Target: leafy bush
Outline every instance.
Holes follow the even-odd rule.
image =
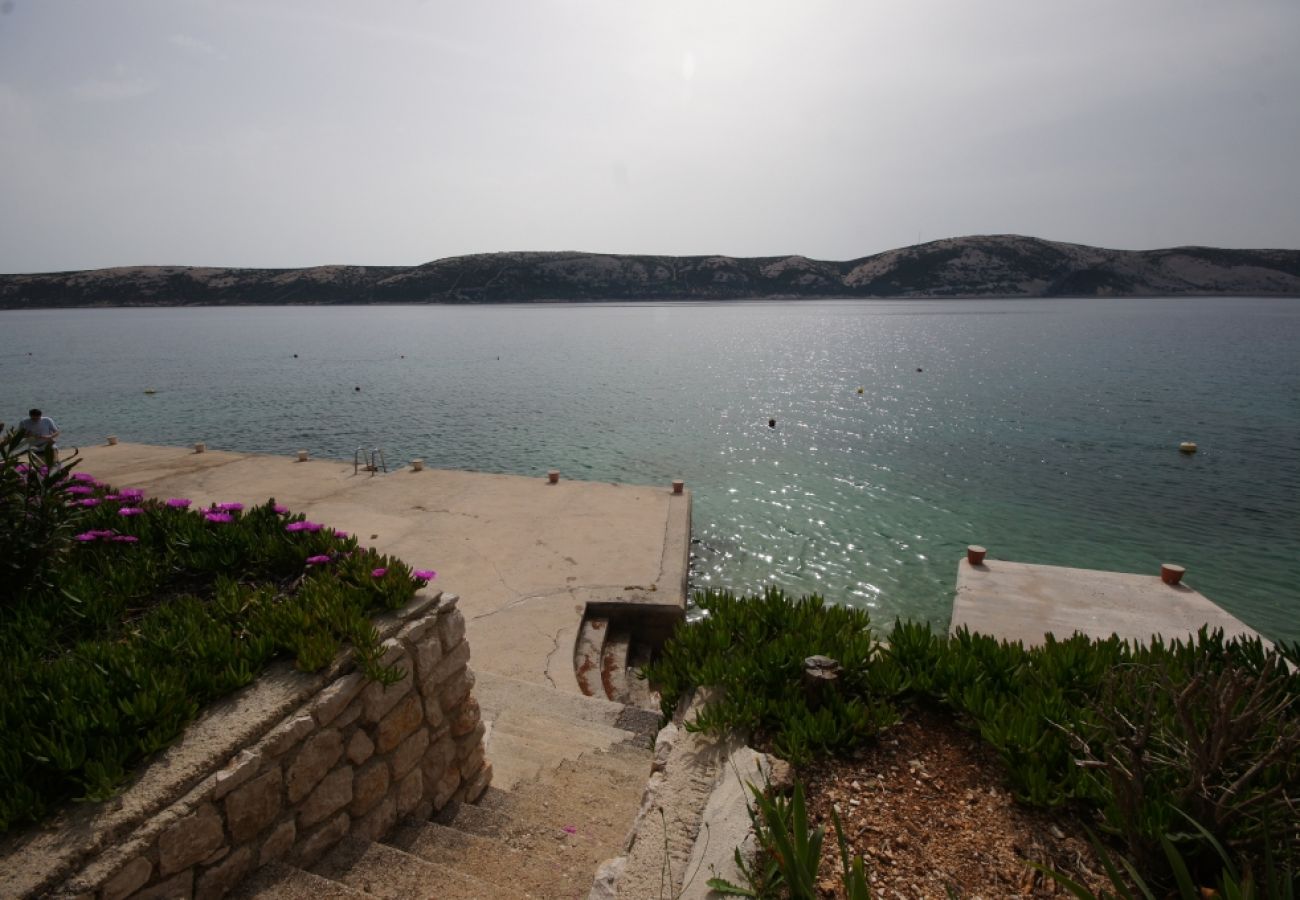
[[[1268,857],[1295,859],[1300,848],[1300,682],[1295,645],[1266,649],[1259,640],[1229,640],[1203,629],[1193,640],[1141,645],[1076,636],[1031,648],[961,631],[951,637],[935,634],[927,624],[897,622],[882,646],[871,639],[866,613],[827,605],[815,597],[790,602],[773,590],[761,598],[737,599],[726,593],[696,596],[707,617],[678,631],[646,674],[661,690],[666,715],[693,686],[718,685],[724,690],[688,727],[716,731],[739,727],[798,764],[816,754],[848,750],[875,735],[908,703],[932,704],[953,710],[1000,754],[1016,797],[1035,806],[1072,804],[1095,811],[1104,829],[1122,840],[1130,857],[1171,879],[1165,841],[1190,860],[1205,860],[1206,869],[1192,872],[1206,883],[1218,875],[1212,841],[1229,848],[1244,870]],[[842,663],[839,692],[815,708],[807,703],[799,681],[803,658],[820,652]],[[1194,818],[1205,830],[1179,827],[1185,815]]]
[[[81,508],[69,503],[66,489],[72,485],[72,464],[47,470],[38,453],[26,446],[23,433],[16,429],[10,429],[0,434],[0,600],[16,597],[32,585],[51,586],[53,572],[69,548],[67,538],[73,533]]]
[[[740,600],[727,591],[696,594],[696,603],[706,618],[677,632],[661,659],[647,668],[645,675],[660,687],[664,716],[668,716],[686,691],[700,684],[721,687],[719,699],[705,707],[687,728],[706,730],[742,729],[766,740],[791,762],[807,761],[815,753],[825,753],[854,746],[896,720],[892,707],[858,691],[832,693],[819,709],[806,703],[802,679],[805,659],[818,654],[837,659],[848,674],[865,672],[879,648],[865,611],[825,604],[819,596],[805,597],[791,603],[780,590],[770,589],[760,598]]]
[[[7,455],[0,462],[0,511],[19,539],[0,543],[0,571],[5,572],[6,602],[0,606],[0,784],[0,830],[38,819],[69,798],[103,799],[118,789],[133,766],[174,740],[204,705],[252,681],[274,658],[289,657],[301,670],[314,671],[329,663],[345,643],[352,644],[361,670],[369,677],[390,684],[405,673],[380,666],[379,637],[367,614],[404,605],[433,573],[413,573],[402,562],[358,546],[355,539],[291,515],[273,501],[245,510],[238,503],[191,511],[188,500],[144,500],[138,491],[117,491],[71,469],[49,474]]]

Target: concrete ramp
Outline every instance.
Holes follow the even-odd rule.
[[[1183,638],[1205,626],[1224,630],[1225,636],[1261,637],[1255,631],[1186,584],[1168,585],[1158,576],[1029,564],[989,559],[979,566],[962,559],[958,565],[950,633],[964,626],[971,631],[1032,646],[1042,644],[1049,633],[1063,639],[1077,632],[1104,639],[1113,634],[1125,639],[1146,643],[1155,634],[1168,639]]]

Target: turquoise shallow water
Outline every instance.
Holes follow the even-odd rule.
[[[1045,563],[1154,573],[1162,560],[1183,563],[1192,585],[1272,637],[1300,637],[1300,300],[1196,298],[1125,300],[851,301],[723,304],[65,310],[0,313],[0,417],[12,422],[34,403],[56,418],[68,444],[94,444],[111,432],[124,440],[288,453],[305,446],[318,455],[350,459],[355,447],[379,445],[397,463],[419,455],[432,466],[537,474],[553,466],[576,478],[657,483],[683,476],[695,493],[693,583],[752,590],[769,583],[869,607],[879,622],[904,614],[946,624],[958,557],[967,543],[984,543],[993,556]],[[1194,458],[1176,452],[1182,439],[1200,443]]]

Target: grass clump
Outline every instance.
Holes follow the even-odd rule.
[[[1100,825],[1139,867],[1172,880],[1169,849],[1188,860],[1201,885],[1215,881],[1221,846],[1244,872],[1267,861],[1300,859],[1300,703],[1299,646],[1266,647],[1258,640],[1232,639],[1203,630],[1191,640],[1142,644],[1077,636],[1031,648],[961,631],[950,637],[921,624],[899,622],[877,643],[866,612],[827,605],[817,596],[791,600],[771,589],[761,597],[742,598],[716,591],[695,596],[704,618],[680,629],[645,675],[660,687],[666,716],[689,691],[705,685],[722,688],[687,728],[716,732],[741,728],[797,765],[820,755],[845,752],[869,740],[914,703],[948,710],[999,753],[1016,798],[1033,806],[1071,806]],[[815,655],[828,655],[842,664],[836,693],[811,702],[802,685],[803,659]]]
[[[134,765],[173,741],[206,704],[252,681],[271,661],[284,657],[306,672],[322,668],[348,643],[353,647],[361,670],[369,677],[390,684],[405,674],[382,666],[372,611],[403,607],[433,573],[413,573],[404,563],[359,546],[355,539],[293,515],[273,501],[246,509],[235,503],[194,510],[184,498],[146,499],[138,492],[117,490],[75,470],[75,462],[47,472],[11,432],[0,438],[0,735],[0,830],[39,820],[68,799],[104,799],[118,789]]]

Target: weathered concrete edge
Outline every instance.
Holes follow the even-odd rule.
[[[297,672],[287,662],[274,665],[248,686],[209,707],[185,729],[177,742],[149,762],[117,796],[101,803],[73,807],[51,826],[26,832],[6,841],[0,860],[0,896],[28,896],[45,892],[112,844],[117,843],[161,811],[183,800],[238,750],[261,739],[290,712],[329,683],[355,669],[351,651],[344,651],[324,670],[314,673]],[[395,636],[408,621],[443,606],[454,607],[456,597],[439,592],[418,595],[403,609],[373,618],[381,642]]]
[[[658,896],[666,875],[671,896],[682,898],[716,898],[721,896],[707,887],[708,880],[716,876],[741,884],[744,878],[735,863],[734,852],[738,847],[751,861],[757,845],[748,811],[749,785],[783,787],[790,779],[790,768],[784,761],[752,749],[738,732],[716,737],[687,731],[684,725],[710,697],[707,691],[697,691],[656,736],[654,761],[640,807],[624,845],[624,853],[600,864],[588,900]]]

